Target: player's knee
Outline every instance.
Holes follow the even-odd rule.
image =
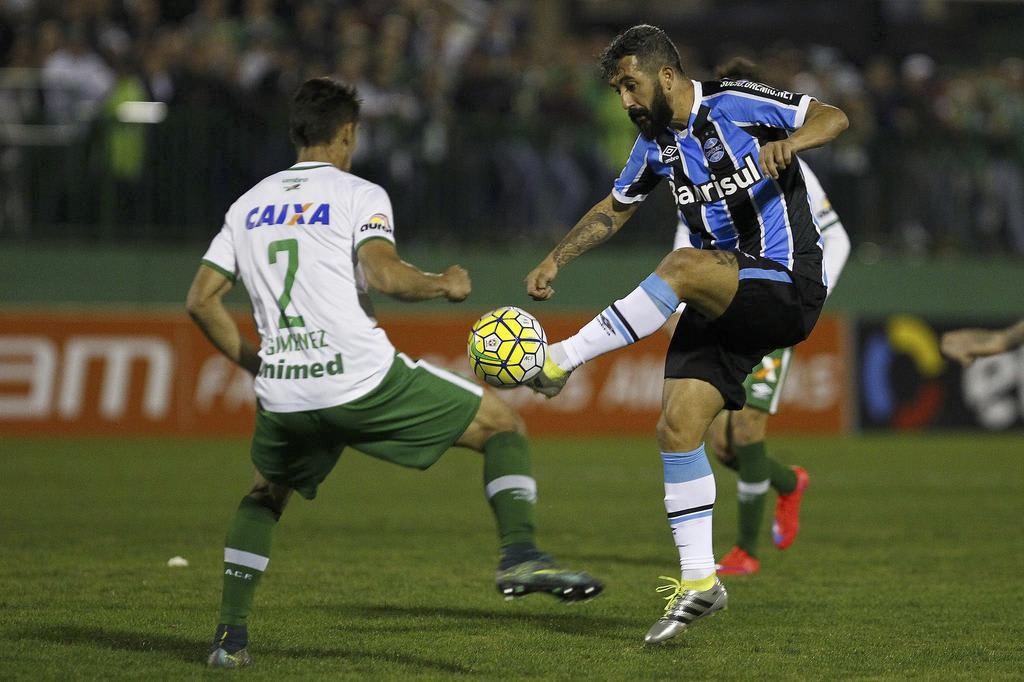
[[[746,408],[734,414],[731,420],[732,442],[738,446],[745,446],[760,442],[766,439],[768,413],[762,410],[751,408]]]
[[[261,480],[254,483],[247,496],[247,498],[273,512],[276,518],[280,518],[287,504],[291,491],[289,488],[268,482],[269,481]]]
[[[729,446],[729,441],[724,429],[710,429],[707,440],[715,456],[721,463],[726,465],[730,464],[734,457]]]
[[[488,440],[499,433],[517,433],[525,435],[525,423],[517,411],[503,401],[489,389],[486,388],[482,403],[474,420],[456,443],[458,445],[481,451]]]
[[[503,401],[498,400],[495,403],[485,427],[492,435],[500,433],[513,432],[521,434],[525,434],[526,430],[525,426],[525,422],[516,410]]]
[[[657,275],[670,284],[679,296],[688,289],[699,259],[698,250],[690,248],[681,248],[673,251],[663,258],[655,271]]]
[[[682,423],[675,420],[663,413],[660,417],[656,429],[657,439],[661,450],[665,452],[688,452],[697,448],[702,440],[702,434],[695,434],[688,424]]]

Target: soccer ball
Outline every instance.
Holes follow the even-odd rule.
[[[546,335],[538,320],[520,308],[507,306],[486,313],[472,326],[468,341],[468,355],[475,375],[494,387],[508,388],[518,386],[529,380],[542,370],[546,355]]]

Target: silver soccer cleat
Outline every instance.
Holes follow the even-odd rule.
[[[571,372],[560,368],[548,355],[540,372],[524,384],[531,389],[549,398],[558,395],[567,382]]]
[[[669,584],[656,588],[660,592],[672,591],[670,595],[666,597],[667,603],[664,614],[646,633],[644,641],[649,644],[660,644],[683,632],[695,622],[727,607],[728,595],[723,585],[716,576],[714,586],[704,591],[684,590],[680,581],[670,577],[660,576],[661,579],[669,580]]]
[[[229,653],[224,649],[218,647],[211,652],[207,660],[208,667],[215,668],[238,668],[251,666],[254,661],[252,657],[245,648],[243,648],[233,653]]]

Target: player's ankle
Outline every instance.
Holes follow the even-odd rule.
[[[501,548],[501,556],[499,564],[499,570],[504,570],[523,562],[537,559],[543,555],[533,543],[515,543],[506,545]]]
[[[548,357],[558,368],[567,373],[572,371],[582,364],[582,361],[575,362],[571,356],[571,344],[569,344],[565,341],[553,344],[548,347]]]
[[[221,623],[217,627],[214,640],[216,647],[223,649],[230,654],[232,654],[246,647],[248,643],[248,639],[247,626]]]

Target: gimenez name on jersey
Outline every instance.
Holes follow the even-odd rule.
[[[747,154],[744,158],[744,166],[720,178],[713,178],[709,181],[698,185],[685,184],[681,186],[677,186],[673,177],[669,175],[669,180],[678,205],[682,206],[697,203],[704,203],[718,201],[750,187],[763,178],[757,162],[751,154]]]

